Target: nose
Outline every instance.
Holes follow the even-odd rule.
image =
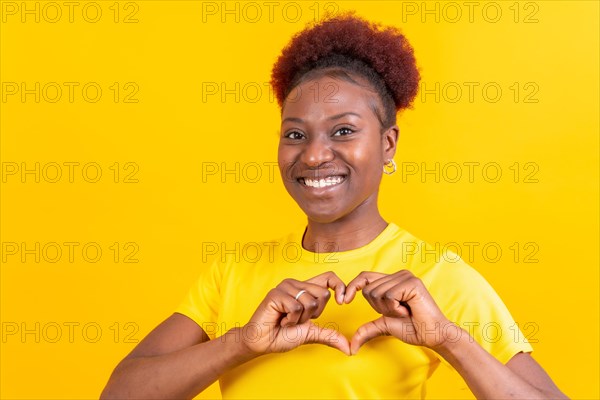
[[[334,158],[334,153],[331,147],[331,144],[322,138],[318,137],[313,137],[306,142],[302,151],[300,158],[304,164],[311,168],[317,168],[333,160]]]

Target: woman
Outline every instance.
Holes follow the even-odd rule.
[[[296,232],[281,241],[265,243],[259,260],[219,259],[204,271],[176,312],[151,332],[115,369],[101,398],[191,398],[219,379],[224,398],[424,398],[426,382],[441,361],[454,366],[478,398],[566,398],[529,353],[533,350],[527,342],[513,340],[514,320],[495,292],[479,274],[450,252],[433,258],[424,243],[381,216],[376,203],[382,172],[393,173],[398,133],[396,111],[409,107],[417,91],[419,79],[412,48],[401,34],[393,28],[383,29],[351,14],[323,21],[295,36],[273,68],[272,83],[283,113],[278,160],[285,187],[307,216],[308,222],[304,233]],[[336,302],[328,301],[332,292]]]

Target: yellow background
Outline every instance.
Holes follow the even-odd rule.
[[[78,2],[70,22],[67,7],[58,2],[63,16],[56,21],[56,7],[45,2],[1,2],[2,7],[0,79],[2,83],[1,130],[2,187],[1,192],[1,315],[2,324],[0,398],[13,399],[96,399],[114,367],[150,330],[171,313],[203,266],[202,244],[226,242],[226,246],[273,239],[303,224],[304,216],[284,190],[278,175],[271,181],[265,166],[258,182],[252,182],[256,164],[275,163],[279,120],[278,109],[265,86],[280,48],[318,12],[355,9],[369,19],[400,27],[413,45],[427,91],[439,84],[439,101],[420,92],[413,109],[400,114],[399,168],[448,166],[437,183],[434,175],[385,175],[379,204],[384,217],[433,244],[478,242],[471,264],[491,282],[521,326],[530,322],[535,357],[571,398],[598,398],[598,262],[598,48],[598,1],[476,2],[471,19],[463,2],[321,2],[276,3],[271,21],[264,2],[257,2],[261,18],[243,2],[227,2],[232,14],[222,14],[223,3],[186,1]],[[457,377],[442,369],[431,387],[431,397],[470,396],[465,390],[451,388]],[[240,166],[239,184],[234,174],[202,176],[207,165]],[[234,90],[238,82],[239,103],[231,93],[223,100],[202,90],[223,84]],[[80,250],[86,243],[97,243],[104,253],[98,262],[86,261]],[[102,87],[102,95],[96,103],[86,101],[80,90],[89,81]],[[103,174],[96,184],[85,181],[81,166],[96,162]],[[496,162],[503,174],[499,182],[487,182],[481,166]],[[23,101],[11,82],[31,88],[40,81],[40,103],[32,93]],[[490,242],[504,250],[501,259],[494,263],[480,249]],[[10,174],[12,166],[40,167],[40,183],[32,175]],[[30,254],[21,262],[22,242],[30,250],[40,242],[40,263]],[[451,162],[463,166],[463,177],[453,184],[450,170]],[[51,184],[54,162],[63,165],[62,178]],[[71,183],[64,162],[79,162]],[[79,242],[71,263],[64,242]],[[52,104],[55,93],[51,81],[63,87],[63,98]],[[471,183],[464,163],[479,163]],[[53,264],[54,244],[62,246],[63,256]],[[34,10],[38,3],[40,15],[20,13],[23,4]],[[78,82],[70,102],[66,82]],[[497,102],[490,101],[495,86],[503,91]],[[200,398],[219,396],[214,386]],[[97,22],[92,21],[97,7],[103,11]],[[470,100],[466,82],[476,88]],[[535,262],[524,262],[533,249]],[[22,326],[34,332],[21,337]],[[514,167],[517,162],[520,173],[515,182]],[[115,241],[121,249],[115,261]],[[120,89],[115,103],[115,81]],[[514,246],[521,248],[516,260]]]

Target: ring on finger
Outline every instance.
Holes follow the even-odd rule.
[[[307,292],[306,290],[301,290],[296,294],[295,299],[296,300],[298,300],[301,295]]]

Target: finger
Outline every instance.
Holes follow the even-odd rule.
[[[410,308],[407,302],[412,295],[406,292],[412,292],[412,287],[411,280],[412,274],[407,275],[403,274],[388,275],[389,279],[380,279],[364,288],[362,292],[367,299],[369,297],[373,300],[369,301],[377,306],[372,307],[377,311],[386,316],[395,317],[406,317],[410,315]]]
[[[334,329],[322,328],[311,322],[309,322],[309,329],[306,343],[320,343],[339,350],[345,354],[350,356],[350,344],[345,336],[338,331]]]
[[[335,294],[336,302],[341,305],[343,303],[344,295],[346,291],[346,286],[342,280],[332,271],[329,271],[314,277],[305,282],[313,283],[326,288],[330,288],[334,290]]]
[[[390,310],[390,314],[402,318],[407,318],[412,316],[412,312],[411,308],[407,302],[403,301],[399,301],[395,299],[391,299]]]
[[[390,317],[396,317],[403,318],[408,317],[412,315],[410,306],[405,301],[399,301],[392,291],[386,293],[384,300],[385,304],[383,307],[385,312],[380,312],[384,315]]]
[[[411,303],[416,305],[414,301],[422,298],[423,289],[426,292],[421,280],[413,275],[410,271],[403,270],[396,274],[395,275],[395,286],[390,292],[386,293],[386,302],[391,315],[398,313],[398,316],[405,317],[412,315]]]
[[[331,297],[331,293],[328,288],[308,281],[298,282],[296,287],[300,290],[305,290],[309,292],[316,298],[322,298],[327,300]]]
[[[313,283],[291,280],[287,280],[280,286],[297,300],[302,303],[308,316],[305,318],[304,313],[302,316],[299,323],[302,323],[309,319],[317,318],[323,311],[331,295],[331,293],[328,288]]]
[[[386,276],[386,277],[379,279],[363,288],[362,291],[363,295],[376,311],[384,315],[390,315],[390,306],[393,302],[394,294],[394,290],[397,286],[397,280],[391,275]],[[395,306],[391,308],[395,311]]]
[[[302,304],[303,310],[298,320],[297,324],[302,324],[310,319],[315,318],[315,313],[318,311],[320,304],[325,304],[326,300],[321,299],[321,301],[313,296],[309,291],[304,291],[298,298],[296,295],[295,300]]]
[[[389,335],[390,334],[384,319],[386,317],[381,317],[373,321],[367,323],[358,328],[351,340],[350,347],[350,351],[352,355],[356,354],[361,346],[370,340],[376,337],[381,336]]]
[[[346,288],[346,292],[344,297],[343,302],[347,304],[351,302],[354,298],[357,292],[361,290],[368,285],[373,282],[388,275],[371,271],[370,271],[363,271],[348,284]]]
[[[283,316],[280,321],[280,325],[286,327],[284,326],[297,325],[304,309],[302,303],[298,302],[295,298],[288,294],[281,291],[281,295],[278,296],[276,300],[278,310]]]

